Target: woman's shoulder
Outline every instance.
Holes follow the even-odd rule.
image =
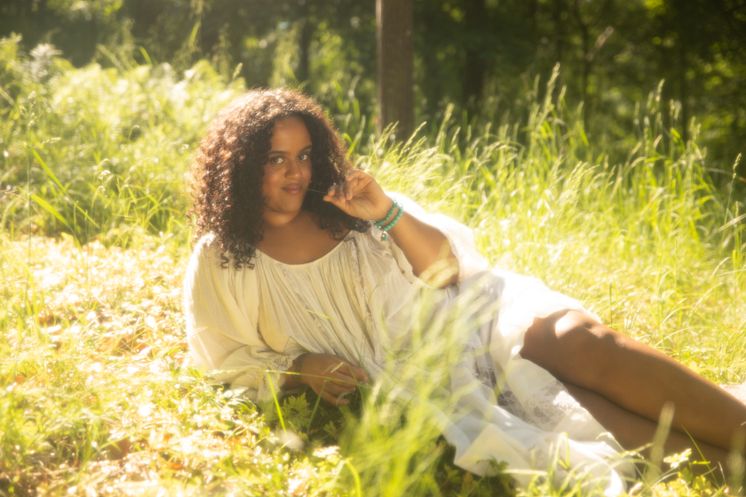
[[[197,259],[213,258],[220,253],[218,240],[215,234],[210,232],[202,235],[194,245],[192,252],[192,259],[199,258]]]
[[[231,257],[221,249],[218,237],[215,233],[210,232],[201,236],[194,245],[190,259],[190,266],[195,268],[199,266],[208,267],[232,271],[235,268],[231,261]]]
[[[212,288],[214,292],[219,288],[233,293],[240,292],[254,294],[256,285],[256,272],[253,267],[245,265],[237,269],[229,254],[223,253],[218,239],[214,234],[210,233],[200,237],[195,244],[188,262],[184,278],[186,290],[201,288]]]

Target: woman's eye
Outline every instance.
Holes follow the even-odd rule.
[[[306,161],[310,160],[311,156],[310,152],[304,152],[300,154],[299,159],[302,161]]]
[[[284,163],[284,157],[280,156],[273,156],[269,158],[268,163],[272,165],[280,165]]]

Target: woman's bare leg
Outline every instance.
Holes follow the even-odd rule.
[[[584,407],[588,410],[601,425],[614,435],[615,439],[626,449],[639,451],[644,455],[648,456],[656,435],[658,424],[620,407],[600,395],[565,382],[565,386],[573,397]],[[671,429],[663,444],[664,454],[682,452],[688,448],[692,450],[692,460],[700,460],[704,458],[714,466],[725,469],[728,459],[728,452],[703,442],[693,440],[686,435]]]
[[[737,433],[746,431],[746,405],[722,389],[658,351],[616,332],[581,311],[567,310],[536,320],[526,333],[521,355],[547,370],[560,380],[599,394],[618,406],[653,421],[657,421],[664,405],[669,404],[674,408],[673,427],[680,431],[689,433],[698,440],[727,451],[731,449]]]

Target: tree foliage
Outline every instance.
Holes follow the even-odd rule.
[[[416,119],[437,122],[448,104],[456,104],[466,118],[498,119],[526,112],[525,103],[533,88],[542,89],[556,63],[561,65],[561,83],[567,90],[569,101],[580,105],[588,137],[607,146],[610,154],[625,156],[639,129],[635,119],[647,96],[663,80],[663,99],[679,102],[671,108],[671,119],[680,123],[684,139],[697,130],[690,127],[694,117],[710,156],[723,169],[729,169],[746,138],[746,92],[740,91],[746,72],[746,0],[415,0],[414,22]],[[106,63],[112,53],[132,57],[141,62],[166,62],[183,71],[205,57],[226,77],[242,77],[249,86],[282,84],[300,86],[318,96],[331,109],[345,108],[350,104],[335,97],[343,87],[363,105],[362,115],[372,113],[376,93],[375,42],[375,3],[350,0],[98,0],[5,0],[0,7],[0,35],[21,34],[27,51],[42,42],[54,44],[73,64],[82,65],[92,60]]]

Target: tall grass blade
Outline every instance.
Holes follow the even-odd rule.
[[[68,192],[65,187],[60,181],[51,169],[46,163],[36,149],[32,149],[32,153],[36,161],[40,166],[43,170],[47,177],[52,180],[55,185],[64,193]]]
[[[67,228],[72,231],[73,229],[64,217],[60,213],[57,209],[50,204],[44,199],[35,193],[30,193],[30,199],[32,200],[44,210],[50,214]]]

